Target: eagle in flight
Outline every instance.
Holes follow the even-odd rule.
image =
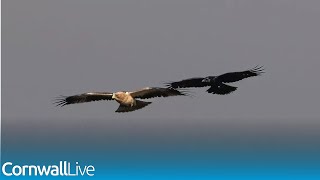
[[[187,93],[179,91],[175,89],[171,88],[148,87],[139,90],[131,92],[125,91],[121,91],[113,93],[109,92],[89,92],[81,94],[70,96],[62,96],[57,98],[54,103],[58,106],[63,106],[71,104],[82,103],[94,101],[107,100],[115,100],[120,104],[118,108],[115,112],[128,112],[137,110],[145,107],[152,103],[143,101],[136,99],[146,99],[158,97],[181,96],[189,95]]]
[[[209,93],[221,95],[224,95],[229,94],[237,89],[237,87],[231,86],[224,83],[230,83],[242,80],[243,79],[250,77],[258,76],[265,72],[263,66],[257,66],[253,68],[245,71],[237,72],[231,72],[227,73],[217,76],[212,76],[192,78],[179,81],[175,82],[166,83],[167,88],[173,88],[175,89],[180,88],[201,87],[205,87],[210,86],[210,88],[206,91]]]

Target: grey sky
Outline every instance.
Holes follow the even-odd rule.
[[[320,118],[320,95],[319,70],[320,64],[320,0],[217,0],[219,1],[203,0],[192,1],[188,0],[70,0],[2,0],[2,118],[129,118],[146,118],[150,117],[171,118],[301,118]],[[244,80],[236,84],[239,88],[235,93],[225,96],[212,95],[205,93],[205,89],[192,89],[196,98],[178,97],[163,99],[152,99],[153,104],[141,110],[125,114],[114,114],[118,104],[114,102],[101,102],[82,104],[57,108],[50,103],[53,98],[60,95],[71,95],[91,91],[135,90],[147,86],[162,86],[163,82],[198,76],[216,75],[227,72],[244,70],[262,64],[267,71],[263,76]]]

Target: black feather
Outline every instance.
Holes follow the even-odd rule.
[[[255,76],[258,76],[265,72],[262,66],[256,66],[256,67],[249,70],[238,72],[231,72],[223,74],[217,77],[217,81],[223,82],[225,83],[229,83],[239,81],[243,79]]]
[[[166,86],[170,88],[175,88],[173,89],[181,88],[198,87],[204,87],[209,85],[207,83],[203,83],[202,80],[205,78],[199,77],[196,78],[193,78],[182,80],[181,81],[165,83]]]

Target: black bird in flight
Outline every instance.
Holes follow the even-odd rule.
[[[152,103],[143,101],[136,99],[146,99],[158,97],[181,96],[189,95],[187,94],[171,88],[148,87],[136,91],[131,92],[125,91],[121,91],[113,93],[111,92],[89,92],[81,94],[70,96],[62,96],[57,98],[54,103],[58,106],[63,106],[71,104],[91,102],[91,101],[110,100],[115,100],[120,104],[118,108],[115,112],[128,112],[137,110],[143,108]]]
[[[258,76],[265,72],[263,66],[257,66],[253,68],[245,71],[237,72],[231,72],[227,73],[217,76],[200,77],[187,79],[175,82],[165,83],[167,87],[176,89],[179,88],[201,87],[205,87],[210,86],[210,88],[206,91],[209,93],[221,95],[224,95],[229,94],[237,89],[237,87],[231,86],[224,83],[230,83],[242,80],[249,77]]]

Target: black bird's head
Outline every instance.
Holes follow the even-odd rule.
[[[205,77],[202,81],[204,83],[210,83],[214,82],[214,81],[216,78],[216,76],[207,76],[209,77]]]

